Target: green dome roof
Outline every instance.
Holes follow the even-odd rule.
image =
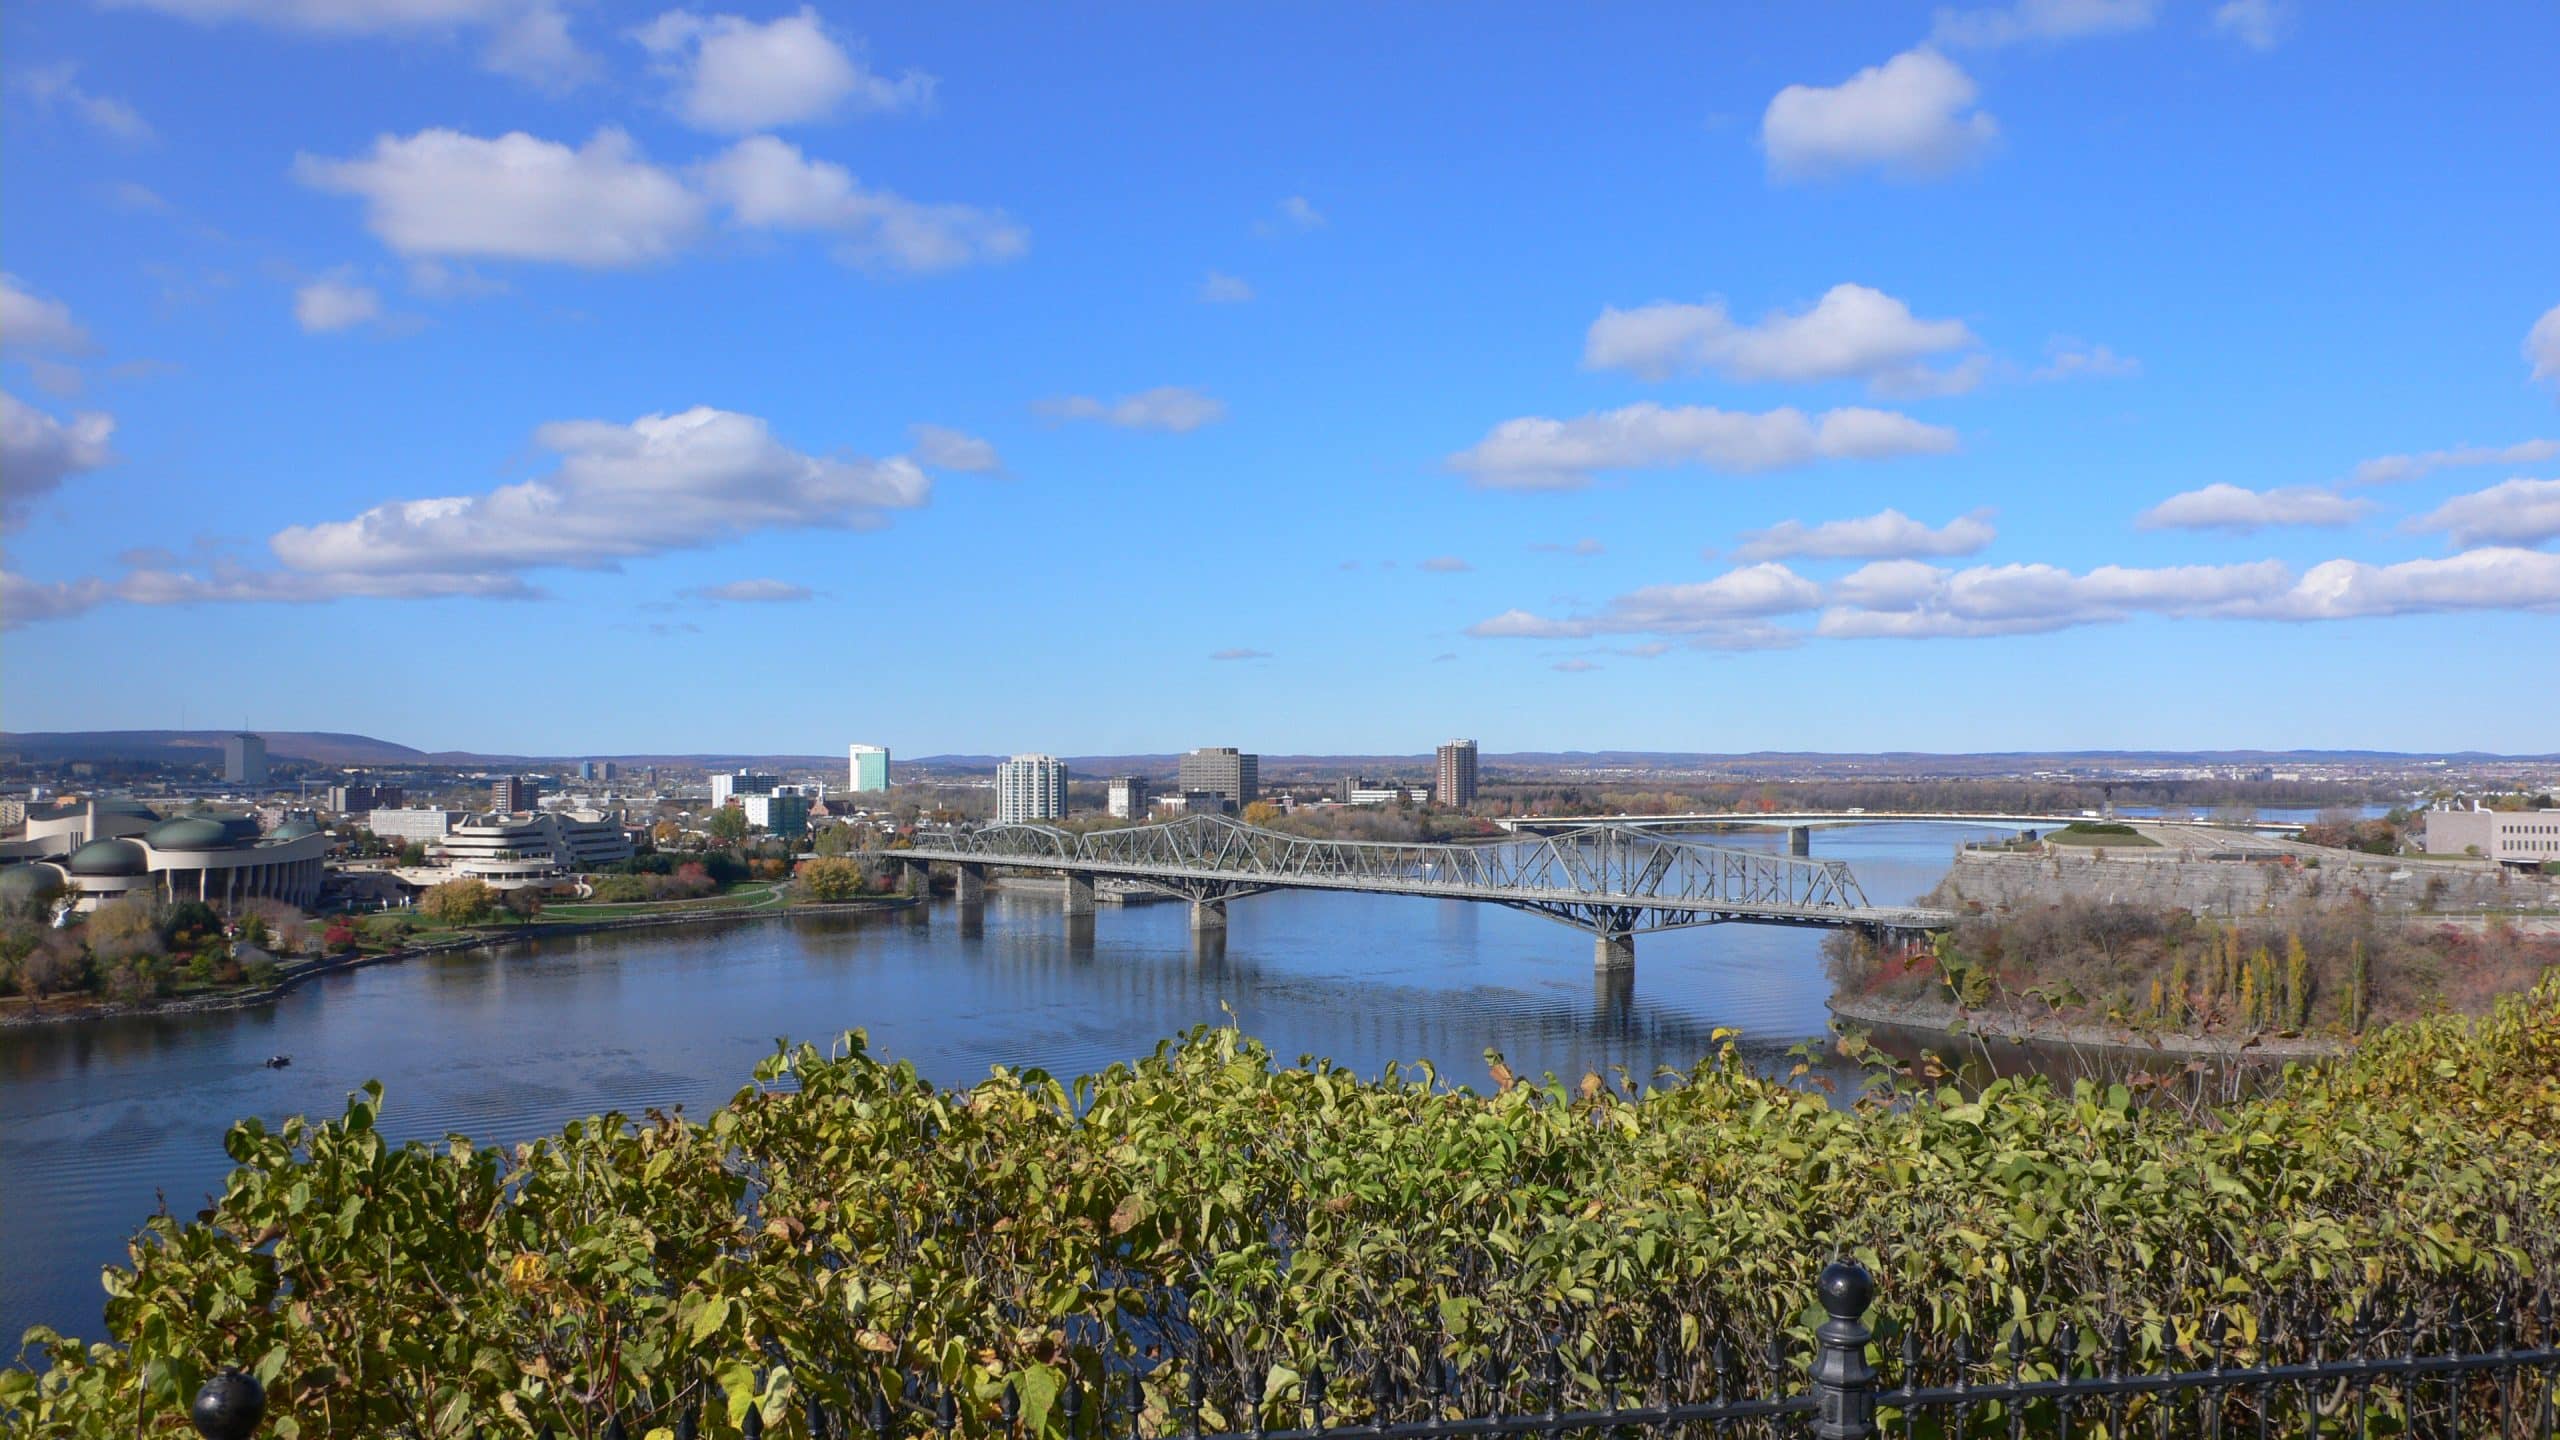
[[[311,820],[294,817],[283,822],[267,835],[268,840],[281,842],[295,840],[320,833],[318,825]]]
[[[31,901],[46,893],[64,888],[64,876],[59,867],[43,861],[10,865],[0,869],[0,903],[19,904]]]
[[[107,838],[92,841],[82,846],[69,857],[67,867],[72,875],[90,877],[140,877],[148,872],[147,854],[142,847],[130,839]]]
[[[199,851],[222,848],[230,841],[230,832],[222,821],[208,817],[188,816],[161,821],[144,833],[144,841],[155,850]]]

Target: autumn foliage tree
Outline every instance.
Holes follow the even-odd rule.
[[[441,924],[456,927],[473,925],[487,918],[496,904],[494,893],[486,883],[473,877],[443,883],[429,889],[419,902],[421,910],[431,919]]]

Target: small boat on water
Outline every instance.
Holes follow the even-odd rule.
[[[269,1069],[281,1069],[289,1067],[292,1063],[291,1056],[279,1054],[270,1057],[263,1062],[265,1067]]]

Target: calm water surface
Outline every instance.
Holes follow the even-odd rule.
[[[1103,908],[1090,927],[1069,928],[1051,896],[997,891],[972,922],[947,902],[903,915],[819,918],[573,938],[329,977],[257,1010],[0,1031],[0,1338],[4,1358],[25,1326],[42,1323],[93,1339],[103,1333],[98,1275],[158,1203],[191,1214],[223,1185],[222,1132],[241,1116],[334,1115],[366,1079],[385,1083],[387,1134],[516,1142],[598,1111],[680,1106],[700,1116],[735,1094],[779,1037],[822,1042],[851,1027],[868,1030],[875,1055],[909,1059],[933,1081],[966,1085],[998,1063],[1078,1075],[1145,1052],[1163,1037],[1229,1016],[1285,1058],[1312,1053],[1373,1073],[1389,1062],[1432,1061],[1451,1082],[1484,1085],[1488,1046],[1526,1073],[1691,1066],[1717,1026],[1737,1027],[1769,1059],[1826,1024],[1818,932],[1735,925],[1640,937],[1633,977],[1596,980],[1588,934],[1497,906],[1399,897],[1285,892],[1235,902],[1227,935],[1194,942],[1181,904]],[[1904,903],[1936,884],[1958,842],[1994,833],[1932,824],[1816,831],[1815,855],[1850,861],[1871,903]],[[1774,849],[1783,838],[1759,833],[1724,843]],[[294,1058],[287,1070],[261,1068],[277,1052]]]

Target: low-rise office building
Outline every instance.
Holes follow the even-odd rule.
[[[2431,854],[2475,854],[2507,864],[2529,865],[2560,861],[2560,810],[2493,811],[2481,810],[2429,810],[2424,817],[2424,849]]]
[[[372,833],[385,839],[426,843],[442,840],[464,817],[467,812],[429,808],[382,808],[371,811],[366,823]]]
[[[776,837],[795,838],[806,834],[815,795],[810,787],[786,785],[774,787],[769,793],[744,795],[737,798],[750,824]]]
[[[627,832],[618,821],[598,811],[469,816],[443,837],[437,850],[442,866],[455,878],[474,878],[502,887],[519,886],[598,869],[631,858],[635,851]]]

